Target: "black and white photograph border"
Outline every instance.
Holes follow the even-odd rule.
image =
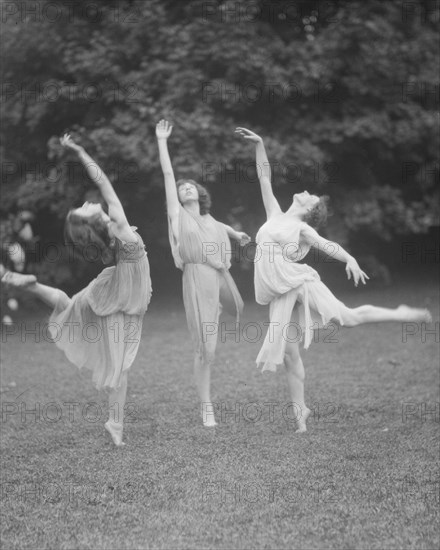
[[[440,0],[0,0],[1,36],[0,334],[1,340],[1,546],[4,550],[41,549],[115,550],[340,549],[430,550],[439,546],[440,477],[439,302]]]

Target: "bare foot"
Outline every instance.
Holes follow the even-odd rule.
[[[432,315],[428,309],[414,308],[410,307],[406,305],[400,305],[397,309],[398,313],[402,316],[402,321],[407,321],[431,323],[432,321]]]
[[[301,409],[302,414],[301,416],[297,422],[297,429],[294,433],[303,433],[307,431],[306,424],[306,422],[311,412],[307,407],[305,407]]]
[[[214,409],[212,403],[208,402],[203,402],[201,405],[201,414],[204,427],[214,427],[218,425],[216,421],[215,422]]]
[[[122,425],[120,428],[112,422],[110,420],[105,423],[105,428],[110,434],[115,445],[119,447],[124,445],[126,444],[122,442]]]
[[[37,282],[37,278],[33,275],[27,275],[15,272],[7,271],[1,280],[4,283],[15,287],[19,287],[24,288],[33,284]]]

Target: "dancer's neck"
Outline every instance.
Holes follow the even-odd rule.
[[[201,215],[200,214],[200,206],[198,201],[187,201],[189,202],[185,202],[185,204],[183,206],[188,212],[194,215],[195,214]]]
[[[289,217],[289,218],[299,222],[303,221],[303,216],[304,218],[303,212],[298,210],[294,205],[290,205],[292,206],[285,212],[285,215]]]

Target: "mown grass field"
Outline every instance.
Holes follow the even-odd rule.
[[[106,394],[95,392],[87,375],[70,366],[60,351],[44,338],[45,308],[17,321],[32,329],[39,322],[40,343],[31,334],[22,343],[20,333],[2,338],[2,461],[1,536],[3,549],[154,549],[227,548],[284,549],[303,548],[428,549],[439,547],[439,461],[439,347],[434,334],[421,334],[420,327],[405,328],[398,324],[371,325],[354,329],[340,329],[332,338],[326,330],[304,355],[307,403],[313,410],[306,434],[295,434],[283,372],[261,374],[253,364],[261,342],[252,343],[256,329],[240,334],[239,343],[230,335],[219,342],[217,365],[213,375],[213,398],[218,405],[217,429],[202,428],[192,376],[192,353],[181,301],[155,301],[147,314],[139,354],[129,376],[129,417],[125,429],[126,448],[115,449],[103,427],[106,417]],[[437,289],[435,284],[381,290],[355,289],[339,296],[349,305],[372,303],[388,306],[406,303],[431,307],[436,322],[439,318]],[[267,310],[249,303],[242,323],[266,321]],[[403,331],[418,333],[404,338]],[[436,415],[428,412],[437,406]]]

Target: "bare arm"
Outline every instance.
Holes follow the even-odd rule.
[[[230,238],[239,241],[240,245],[243,246],[249,243],[251,240],[250,236],[248,235],[244,232],[237,231],[235,230],[231,227],[227,225],[222,223],[222,224],[226,231],[229,237]]]
[[[104,199],[108,206],[110,218],[116,225],[119,230],[123,231],[130,228],[122,205],[111,183],[108,178],[98,165],[86,152],[84,148],[76,144],[67,133],[60,140],[61,144],[65,147],[75,151],[78,155],[86,170],[89,176],[99,189]]]
[[[179,203],[175,178],[167,145],[167,141],[172,131],[172,127],[166,120],[161,120],[156,127],[156,136],[157,136],[161,167],[164,177],[166,197],[167,207],[167,211],[171,219],[179,215]]]
[[[252,141],[256,146],[256,164],[263,201],[266,213],[268,219],[273,216],[282,212],[278,202],[273,193],[271,181],[271,170],[262,138],[256,134],[244,128],[238,127],[236,132],[246,139]]]
[[[366,279],[370,279],[360,268],[357,262],[343,247],[336,243],[328,240],[319,235],[313,228],[305,224],[305,228],[301,230],[301,237],[311,246],[342,262],[346,263],[346,272],[349,280],[353,277],[354,284],[357,286],[360,279],[364,285],[366,283]]]

